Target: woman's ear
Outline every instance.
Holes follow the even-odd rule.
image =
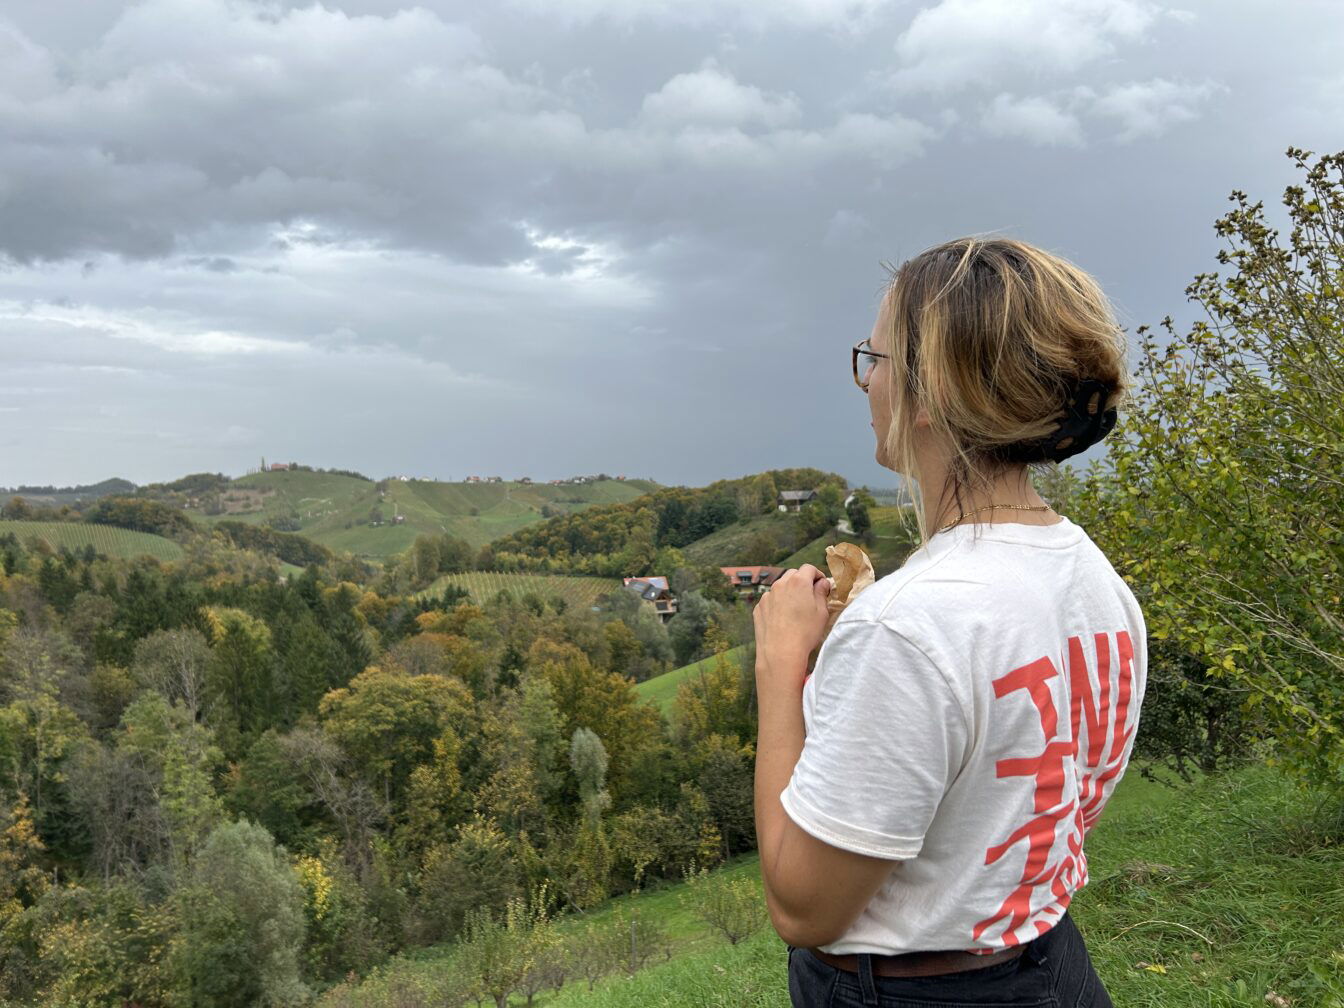
[[[921,406],[917,408],[914,422],[916,427],[926,427],[930,426],[930,419],[927,411],[925,407]]]

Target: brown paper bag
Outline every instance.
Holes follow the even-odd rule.
[[[826,548],[826,564],[831,576],[832,586],[827,602],[828,616],[823,635],[822,643],[829,634],[844,609],[860,593],[875,582],[875,571],[867,554],[857,545],[842,542]],[[810,673],[813,669],[821,646],[820,642],[809,656],[807,668]]]

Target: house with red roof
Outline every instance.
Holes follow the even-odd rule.
[[[765,565],[744,565],[742,566],[725,566],[719,568],[734,587],[739,598],[746,598],[750,602],[757,601],[784,572],[787,568]]]

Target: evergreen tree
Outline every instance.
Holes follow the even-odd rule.
[[[338,646],[323,630],[311,614],[305,613],[293,627],[281,660],[279,682],[280,686],[281,724],[288,725],[293,723],[304,713],[316,712],[321,697],[329,690],[345,684],[337,680],[344,656]]]
[[[277,706],[274,690],[274,660],[270,631],[266,624],[240,609],[224,607],[210,607],[206,611],[212,655],[207,672],[207,688],[211,721],[218,726],[220,745],[231,760],[240,758],[248,743],[275,722]]]

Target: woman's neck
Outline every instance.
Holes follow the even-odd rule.
[[[959,501],[953,498],[950,491],[940,494],[946,470],[936,480],[921,484],[924,511],[931,531],[939,529],[958,519],[959,514],[965,516],[958,524],[983,523],[1011,523],[1037,525],[1056,524],[1060,519],[1034,489],[1027,475],[1025,466],[1016,466],[996,477],[986,489],[973,491],[962,489]],[[991,509],[989,505],[1012,505],[1011,509],[997,506]],[[1024,510],[1027,508],[1042,508],[1042,510]]]

